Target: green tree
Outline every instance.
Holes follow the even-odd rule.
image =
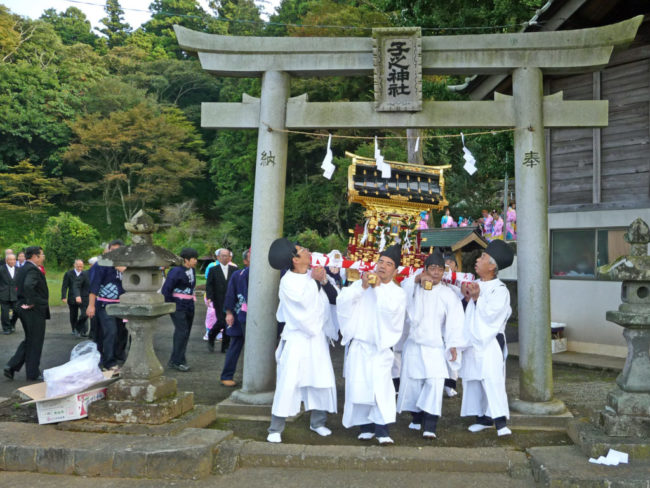
[[[310,5],[309,10],[305,13],[300,22],[306,27],[291,26],[287,28],[289,35],[301,37],[335,37],[370,36],[372,27],[387,27],[392,25],[391,20],[386,14],[371,3],[339,2],[332,0],[322,0]]]
[[[5,6],[0,4],[0,63],[6,63],[11,61],[13,56],[24,42],[27,42],[32,36],[36,27],[35,24],[27,24],[22,21],[20,17],[11,13]]]
[[[530,19],[538,8],[545,3],[545,0],[487,0],[483,1],[469,0],[378,0],[378,6],[390,14],[395,25],[419,26],[430,29],[435,29],[435,33],[442,34],[458,34],[518,31],[521,27],[521,23]]]
[[[209,5],[212,10],[216,13],[218,19],[226,24],[227,33],[231,35],[248,36],[260,36],[263,32],[264,25],[260,15],[260,10],[253,0],[210,0]]]
[[[14,41],[3,56],[6,62],[0,63],[0,159],[0,169],[12,166],[28,158],[33,164],[42,165],[48,174],[58,173],[60,162],[59,158],[60,150],[68,144],[71,134],[66,122],[74,118],[80,109],[81,95],[91,86],[99,81],[106,73],[98,56],[88,44],[64,45],[50,23],[41,20],[31,21],[0,12],[0,26],[6,19],[13,20]]]
[[[64,45],[71,45],[77,43],[82,43],[94,46],[97,37],[92,31],[91,25],[82,11],[75,7],[69,7],[65,12],[58,13],[52,8],[45,10],[40,19],[52,25],[55,31],[59,36]]]
[[[125,42],[132,30],[130,25],[124,22],[124,12],[120,5],[119,0],[106,0],[105,9],[107,16],[101,19],[100,21],[105,27],[97,30],[108,38],[108,46],[111,48],[124,45]]]
[[[270,16],[269,22],[265,30],[265,35],[270,36],[283,37],[289,35],[288,24],[300,24],[303,18],[313,6],[318,4],[319,0],[282,0],[275,13]]]
[[[44,234],[44,244],[48,255],[48,259],[56,263],[60,266],[71,266],[76,258],[86,259],[92,256],[96,252],[99,242],[99,234],[92,226],[85,223],[79,218],[67,212],[62,212],[55,216],[49,217],[46,224]]]
[[[196,0],[153,0],[149,8],[152,13],[152,18],[136,31],[129,42],[135,42],[141,47],[148,43],[150,44],[150,50],[156,54],[155,58],[160,58],[161,51],[169,57],[181,59],[185,58],[173,31],[173,25],[179,25],[202,32],[223,34],[227,34],[227,26],[224,22],[220,22],[204,10]]]
[[[113,112],[107,117],[96,114],[85,115],[70,125],[77,141],[69,146],[63,157],[67,162],[77,165],[80,173],[79,178],[82,189],[91,192],[101,189],[107,224],[111,223],[109,207],[116,204],[121,208],[124,220],[128,220],[139,210],[146,207],[158,207],[164,203],[168,203],[181,194],[183,181],[199,177],[204,165],[195,155],[201,153],[202,142],[198,134],[177,108],[157,108],[142,103],[128,110]]]
[[[17,164],[9,171],[0,173],[0,211],[6,211],[10,212],[17,211],[32,214],[41,213],[54,206],[54,200],[59,196],[68,192],[66,185],[60,179],[48,178],[42,168],[34,165],[26,160]]]

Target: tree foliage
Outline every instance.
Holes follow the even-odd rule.
[[[99,242],[99,234],[92,226],[85,223],[78,217],[66,212],[62,212],[55,216],[49,217],[46,223],[44,235],[45,239],[44,246],[47,251],[49,261],[57,263],[60,266],[71,266],[76,258],[87,259],[93,255],[96,254]]]
[[[52,25],[64,45],[70,45],[78,43],[83,43],[92,46],[96,43],[97,37],[92,31],[91,25],[82,11],[75,7],[69,7],[66,11],[58,13],[54,8],[46,9],[40,18],[44,21]]]
[[[17,164],[9,171],[0,173],[0,210],[26,212],[30,214],[44,212],[47,208],[55,206],[53,202],[57,196],[67,193],[67,189],[61,180],[47,177],[42,168],[31,164],[26,159]]]
[[[108,38],[107,45],[111,48],[123,45],[131,32],[131,27],[128,23],[124,22],[124,12],[122,9],[118,0],[106,0],[105,10],[107,17],[102,18],[100,22],[105,26],[103,28],[98,31]]]
[[[66,161],[79,167],[81,188],[90,191],[101,190],[103,204],[107,209],[116,203],[121,209],[125,220],[129,220],[138,210],[165,203],[181,194],[183,180],[199,177],[204,164],[194,155],[201,150],[202,143],[195,130],[177,108],[163,108],[158,110],[143,103],[127,110],[111,112],[107,118],[97,113],[83,116],[70,125],[77,141],[70,145],[64,155]],[[107,222],[111,218],[107,212]]]

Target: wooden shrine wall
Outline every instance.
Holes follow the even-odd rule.
[[[633,203],[641,205],[645,202],[650,205],[650,44],[623,53],[612,61],[608,67],[599,72],[566,77],[549,79],[546,84],[547,93],[563,91],[565,100],[609,99],[609,126],[601,129],[547,129],[547,153],[550,162],[549,179],[550,185],[549,206],[582,206],[586,204]]]

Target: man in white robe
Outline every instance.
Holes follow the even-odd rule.
[[[361,429],[359,440],[369,440],[376,436],[380,444],[394,444],[388,433],[388,425],[396,420],[395,390],[392,380],[391,370],[395,356],[391,349],[401,338],[404,323],[406,299],[404,291],[393,281],[401,261],[401,250],[398,244],[389,248],[381,254],[373,273],[364,273],[362,279],[342,290],[337,299],[337,310],[343,344],[349,346],[344,368],[345,383],[345,398],[343,424],[346,428],[359,425]]]
[[[454,369],[448,364],[449,375],[445,380],[445,392],[449,398],[457,395],[457,390],[458,370]],[[455,277],[458,270],[456,258],[453,253],[446,253],[444,255],[446,271],[450,274],[451,277]],[[463,294],[462,293],[460,284],[452,283],[454,284],[450,284],[451,289],[455,292],[461,301],[463,307],[463,311],[465,310],[467,303]]]
[[[423,438],[436,439],[436,428],[441,412],[445,380],[448,376],[447,360],[457,369],[457,348],[463,344],[463,327],[464,315],[461,301],[451,287],[441,281],[446,266],[441,252],[436,252],[427,257],[423,272],[404,281],[402,285],[407,297],[407,318],[409,333],[404,348],[402,360],[402,370],[397,407],[397,412],[408,411],[413,413],[413,421],[408,428],[419,431],[424,426]]]
[[[332,433],[325,425],[328,412],[335,413],[337,409],[335,378],[330,356],[327,332],[333,335],[334,329],[331,325],[329,304],[330,297],[336,297],[336,289],[328,282],[324,267],[316,268],[308,273],[311,261],[309,250],[284,239],[278,239],[272,244],[269,254],[269,263],[276,269],[289,269],[280,281],[279,296],[280,300],[276,316],[278,321],[285,323],[280,342],[276,351],[277,371],[276,386],[272,408],[272,418],[267,441],[275,443],[282,442],[281,435],[285,427],[286,417],[298,414],[302,403],[306,411],[311,409],[310,429],[323,437]]]
[[[461,410],[461,416],[477,416],[476,423],[469,427],[470,432],[479,432],[495,425],[499,436],[512,434],[506,425],[509,414],[508,402],[505,385],[505,359],[506,355],[504,330],[511,312],[509,291],[504,283],[497,279],[498,270],[506,268],[512,264],[514,254],[512,250],[503,240],[493,240],[475,264],[475,269],[480,281],[463,284],[463,292],[468,300],[465,318],[465,346],[460,376],[463,381],[463,394]]]

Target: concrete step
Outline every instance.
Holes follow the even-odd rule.
[[[571,488],[575,487],[586,488],[648,488],[650,484],[650,462],[643,460],[636,461],[632,460],[629,464],[621,464],[617,466],[606,466],[589,463],[588,458],[578,446],[554,446],[550,447],[536,447],[526,450],[531,458],[531,464],[534,478],[544,486],[556,488]]]
[[[392,446],[388,447],[372,446],[312,446],[292,444],[271,444],[266,442],[244,441],[235,439],[223,443],[216,459],[215,471],[223,473],[231,472],[235,467],[244,468],[283,468],[302,469],[384,471],[482,473],[502,474],[514,479],[530,479],[531,474],[526,453],[507,448],[453,448]],[[235,465],[233,459],[238,459]]]
[[[603,432],[601,428],[584,419],[580,419],[569,422],[567,433],[575,445],[579,446],[586,456],[597,458],[602,455],[606,456],[609,449],[614,449],[618,451],[625,452],[629,454],[631,460],[638,461],[644,461],[650,464],[650,440],[645,437],[623,437],[609,436]]]
[[[159,436],[63,432],[50,425],[8,423],[0,423],[0,470],[11,471],[29,471],[43,473],[94,476],[177,479],[195,479],[205,477],[211,473],[220,442],[231,437],[233,432],[190,428],[175,436]]]
[[[568,410],[564,413],[556,415],[540,415],[522,414],[517,412],[511,411],[508,423],[509,427],[514,430],[541,430],[566,432],[570,421],[575,418]]]
[[[51,488],[87,488],[91,483],[93,488],[211,488],[218,486],[233,488],[305,488],[367,488],[398,487],[475,488],[530,488],[535,486],[534,481],[524,480],[514,480],[503,474],[459,473],[448,472],[442,473],[394,471],[382,471],[334,470],[326,471],[314,469],[254,468],[242,468],[231,474],[219,476],[212,476],[198,480],[161,480],[110,478],[88,478],[72,476],[56,476],[34,473],[0,472],[0,485],[4,488],[23,488],[28,487]]]

